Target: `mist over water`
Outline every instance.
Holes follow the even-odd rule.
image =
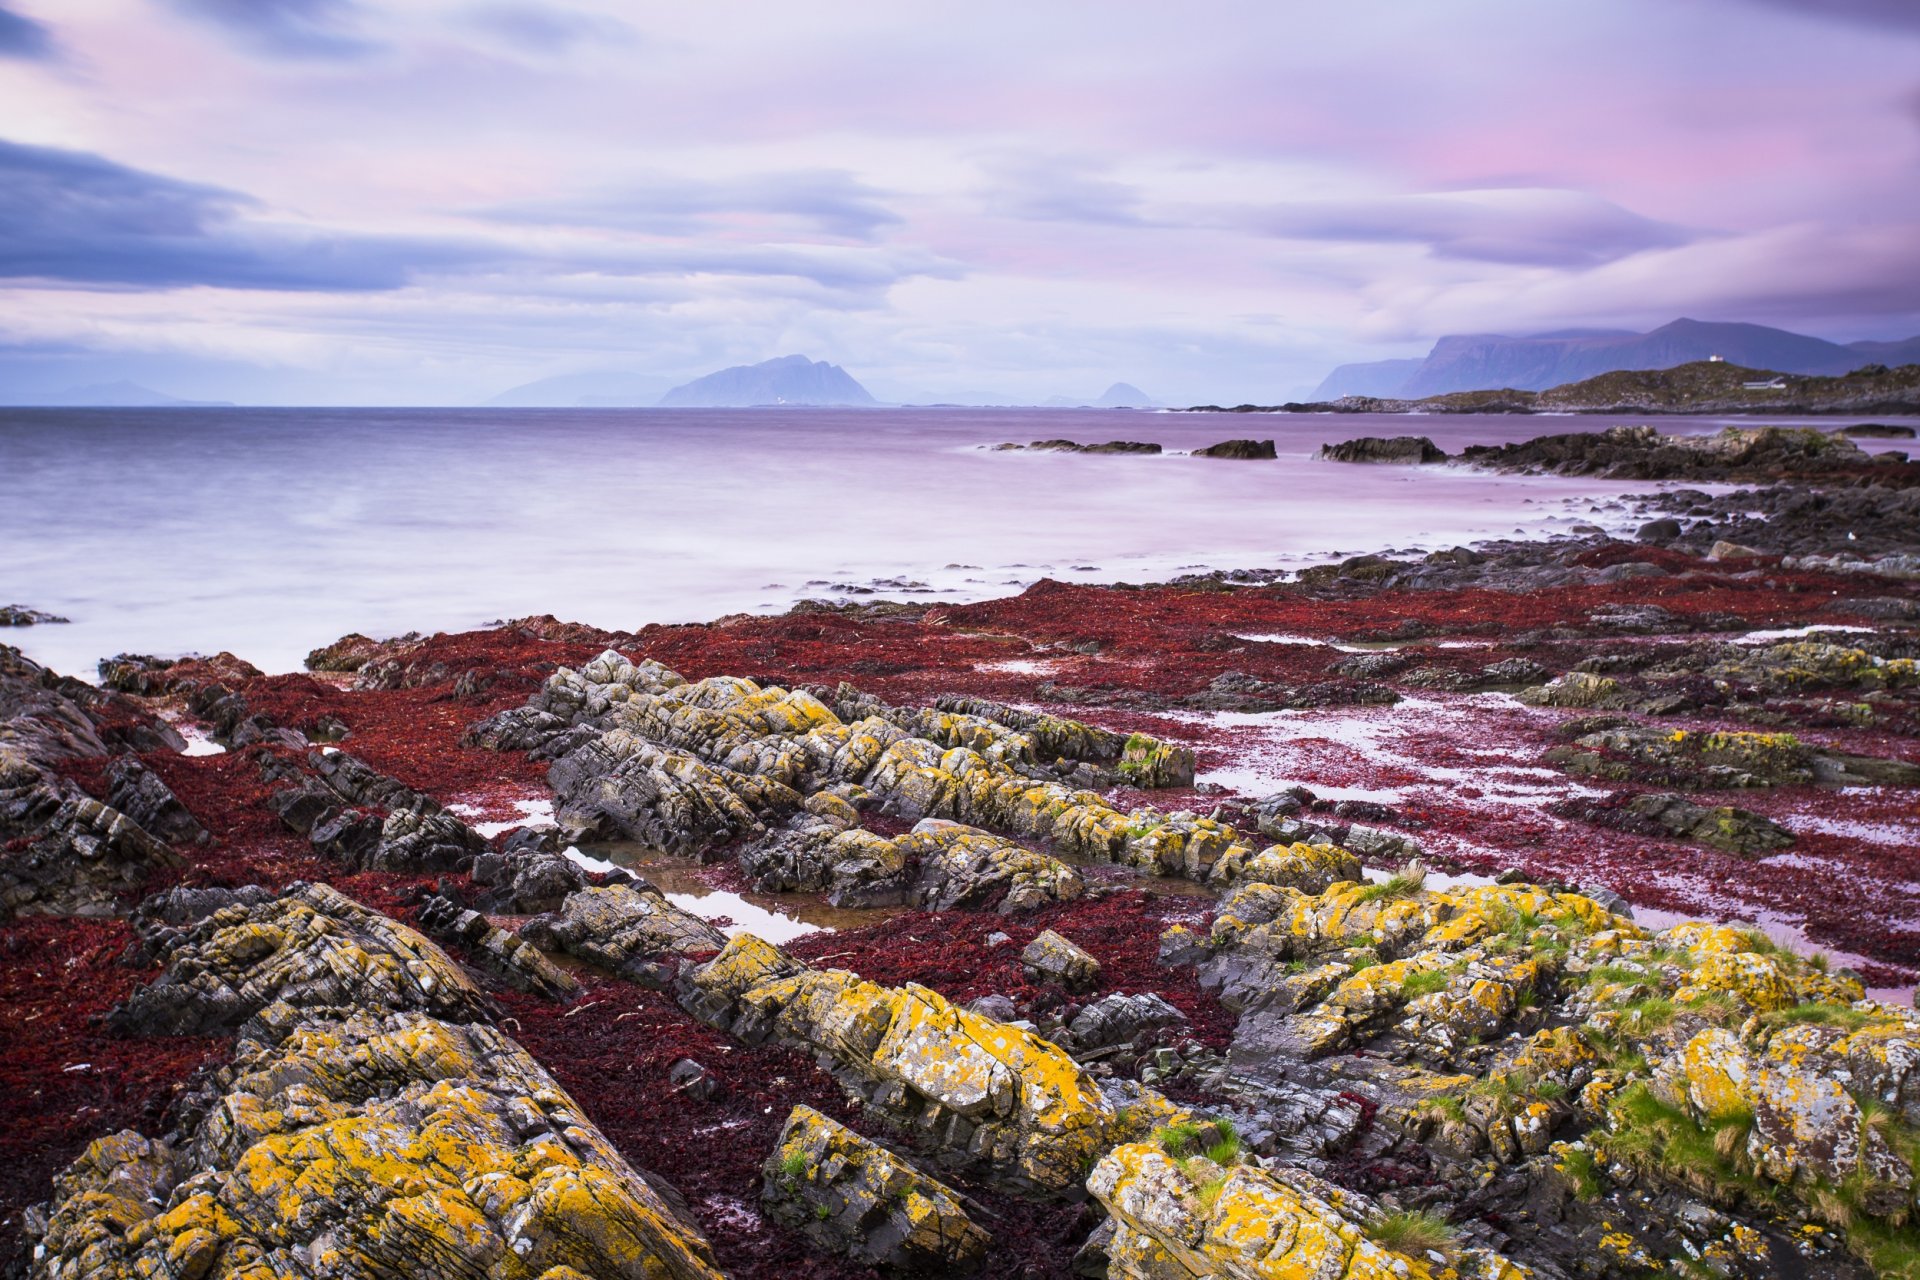
[[[1148,582],[1201,568],[1291,567],[1366,550],[1444,547],[1489,537],[1559,531],[1592,517],[1592,501],[1634,489],[1624,482],[1488,476],[1463,469],[1337,465],[1313,458],[1321,443],[1364,435],[1429,434],[1445,449],[1611,425],[1615,419],[1231,415],[1047,410],[0,410],[0,599],[68,616],[72,625],[11,629],[0,638],[61,671],[92,678],[98,658],[127,650],[165,655],[229,649],[271,671],[297,670],[306,651],[352,630],[376,636],[467,627],[539,612],[616,629],[786,608],[799,598],[866,598],[843,590],[897,577],[926,589],[880,588],[883,597],[960,600],[1011,594],[1038,579]],[[1277,439],[1279,462],[995,452],[978,447],[1004,441],[1141,439],[1184,450],[1239,436]],[[1619,510],[1598,521],[1632,524]]]

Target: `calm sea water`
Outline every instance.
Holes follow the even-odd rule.
[[[783,609],[801,597],[854,598],[848,590],[895,578],[924,587],[884,587],[884,595],[957,600],[1009,594],[1046,575],[1069,581],[1155,581],[1190,569],[1293,566],[1366,550],[1449,546],[1491,536],[1558,531],[1586,520],[1622,528],[1632,516],[1594,504],[1633,486],[1549,478],[1500,478],[1452,468],[1355,467],[1316,461],[1320,443],[1365,434],[1427,433],[1446,449],[1610,425],[1613,419],[1288,417],[1047,410],[0,410],[0,604],[16,602],[73,619],[0,635],[56,669],[91,677],[97,658],[127,650],[168,654],[229,649],[273,672],[296,669],[307,650],[352,630],[380,636],[546,612],[611,628]],[[1002,441],[1146,439],[1180,450],[1247,435],[1277,439],[1280,462],[1000,453],[978,447]]]

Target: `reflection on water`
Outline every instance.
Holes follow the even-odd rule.
[[[592,870],[607,870],[610,866],[628,869],[658,887],[672,904],[703,919],[728,919],[731,923],[722,927],[727,934],[751,933],[769,942],[781,943],[813,933],[874,925],[901,913],[900,907],[836,908],[820,894],[739,892],[720,889],[708,882],[715,869],[634,841],[580,845],[575,861]]]

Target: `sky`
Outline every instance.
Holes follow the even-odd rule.
[[[1278,401],[1305,395],[1336,363],[1420,355],[1443,333],[1652,327],[1681,316],[1773,324],[1841,341],[1920,334],[1920,0],[1382,0],[1143,3],[1136,0],[650,4],[554,0],[0,0],[0,399],[125,378],[180,397],[288,404],[474,404],[536,378],[615,370],[668,385],[717,368],[797,352],[843,365],[881,398],[1095,396],[1118,379],[1170,403]]]

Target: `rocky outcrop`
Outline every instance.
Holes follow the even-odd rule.
[[[1599,800],[1573,799],[1554,805],[1551,811],[1560,816],[1642,835],[1692,841],[1739,856],[1760,857],[1793,845],[1795,838],[1790,831],[1762,815],[1732,806],[1703,806],[1675,793],[1650,793]]]
[[[1546,758],[1573,773],[1602,778],[1660,783],[1692,789],[1764,788],[1783,785],[1920,785],[1920,767],[1905,762],[1816,749],[1789,733],[1671,730],[1630,723],[1581,735],[1570,744],[1549,751]]]
[[[419,914],[420,925],[431,937],[460,946],[478,967],[510,986],[554,999],[567,999],[578,992],[579,984],[527,941],[498,927],[481,914],[438,894],[422,903]]]
[[[1251,882],[1224,898],[1207,937],[1176,928],[1162,940],[1168,962],[1199,964],[1201,981],[1241,1016],[1215,1089],[1271,1110],[1276,1098],[1302,1103],[1332,1084],[1371,1107],[1371,1124],[1338,1140],[1350,1160],[1419,1161],[1452,1202],[1504,1215],[1500,1253],[1570,1274],[1613,1274],[1640,1259],[1678,1256],[1738,1259],[1742,1277],[1805,1267],[1824,1274],[1854,1274],[1840,1241],[1871,1263],[1904,1236],[1920,1134],[1905,1065],[1920,1048],[1916,1015],[1863,1000],[1859,981],[1783,952],[1755,931],[1694,923],[1652,933],[1584,896],[1519,885],[1432,892],[1411,876],[1375,885],[1340,884],[1318,894]],[[1146,1154],[1093,1180],[1119,1186],[1160,1166]],[[1167,1182],[1174,1203],[1193,1203],[1193,1186]],[[1188,1248],[1208,1237],[1202,1213],[1189,1230]],[[1105,1197],[1125,1232],[1133,1215]]]
[[[982,1269],[992,1241],[968,1216],[959,1195],[944,1184],[918,1171],[911,1163],[808,1106],[794,1107],[762,1172],[762,1208],[770,1218],[802,1232],[824,1251],[840,1254],[861,1265],[912,1275],[965,1275]]]
[[[306,837],[318,852],[353,869],[414,872],[463,869],[488,848],[486,841],[438,802],[379,772],[338,748],[316,748],[297,760],[262,752],[258,759],[264,774],[277,784],[267,803],[290,829]]]
[[[1055,860],[983,834],[929,826],[892,845],[854,826],[870,808],[917,823],[926,819],[1051,842],[1059,850],[1204,878],[1213,858],[1235,844],[1232,831],[1189,814],[1120,813],[1094,792],[1071,783],[1177,785],[1192,782],[1192,751],[1140,734],[1121,736],[1073,721],[972,700],[952,700],[932,708],[892,708],[846,685],[817,695],[725,676],[689,683],[657,662],[634,664],[610,650],[578,671],[562,668],[524,705],[470,728],[471,742],[551,756],[557,820],[567,838],[624,838],[691,855],[737,840],[741,865],[765,887],[831,891],[842,902],[974,903],[998,897],[1007,910],[1077,894],[1077,878]]]
[[[1193,456],[1241,460],[1270,460],[1277,457],[1275,442],[1271,440],[1234,439],[1194,450]]]
[[[1578,432],[1546,436],[1511,444],[1469,447],[1459,456],[1469,463],[1494,470],[1620,479],[1718,481],[1862,469],[1872,466],[1871,458],[1846,438],[1812,428],[1774,427],[1729,427],[1714,435],[1664,435],[1652,426],[1619,426],[1596,432]]]
[[[1444,462],[1448,455],[1425,436],[1399,436],[1395,437],[1362,437],[1322,446],[1319,456],[1324,460],[1349,463],[1419,465]]]
[[[720,929],[672,905],[654,887],[640,883],[616,883],[601,887],[585,887],[568,896],[559,911],[530,919],[520,929],[520,938],[546,951],[561,951],[604,968],[628,980],[659,989],[670,984],[682,956],[711,954],[728,944]]]
[[[931,818],[922,820],[907,834],[891,839],[812,814],[800,816],[741,851],[737,858],[762,891],[824,891],[835,906],[907,905],[927,910],[994,909],[1007,914],[1081,896],[1085,882],[1078,871],[1053,857],[967,825]]]
[[[0,920],[20,914],[97,915],[118,913],[122,900],[137,893],[156,872],[180,862],[165,840],[122,809],[92,797],[59,772],[65,762],[106,757],[116,747],[177,749],[185,744],[173,730],[124,698],[49,672],[11,647],[0,646]],[[198,832],[198,825],[163,784],[129,755],[109,769],[110,799],[126,805],[170,835]]]
[[[0,606],[0,626],[15,627],[69,623],[69,619],[43,611],[33,609],[17,604]],[[1158,452],[1157,445],[1153,451]]]
[[[1112,1216],[1101,1246],[1111,1280],[1201,1280],[1208,1277],[1260,1278],[1312,1277],[1316,1280],[1439,1280],[1444,1276],[1473,1276],[1485,1280],[1524,1280],[1531,1272],[1486,1251],[1461,1251],[1452,1257],[1400,1253],[1370,1238],[1367,1201],[1305,1172],[1286,1169],[1271,1171],[1236,1163],[1224,1167],[1204,1155],[1178,1160],[1157,1144],[1135,1143],[1112,1150],[1095,1167],[1086,1185]]]
[[[420,1011],[304,1011],[280,1002],[256,1011],[227,1065],[197,1086],[176,1129],[157,1140],[127,1130],[98,1140],[56,1181],[54,1200],[35,1246],[34,1275],[50,1280],[151,1275],[209,1280],[274,1275],[360,1280],[406,1275],[446,1280],[480,1276],[570,1277],[615,1276],[641,1280],[719,1280],[706,1239],[633,1170],[546,1071],[515,1043],[489,1026],[444,1020]]]
[[[338,1008],[387,1011],[416,1011],[461,1022],[483,1018],[489,1005],[484,994],[443,951],[418,933],[322,884],[302,883],[263,901],[257,891],[203,891],[185,911],[167,911],[179,899],[163,899],[133,918],[145,951],[165,966],[162,978],[134,992],[109,1014],[109,1025],[120,1032],[153,1035],[190,1035],[233,1030],[273,1003],[299,1010]],[[206,913],[184,920],[186,912]]]
[[[1176,1111],[1154,1094],[1123,1117],[1092,1077],[1060,1047],[1020,1028],[956,1007],[934,991],[912,984],[896,989],[869,983],[844,970],[813,970],[752,935],[740,935],[709,963],[683,970],[675,994],[690,1013],[748,1043],[775,1041],[812,1052],[868,1111],[922,1138],[942,1162],[986,1173],[1004,1184],[1056,1194],[1078,1182],[1090,1161],[1129,1130]]]
[[[203,843],[208,837],[207,831],[159,776],[132,754],[119,756],[107,767],[106,778],[109,788],[105,803],[124,815],[159,840],[172,844]]]

